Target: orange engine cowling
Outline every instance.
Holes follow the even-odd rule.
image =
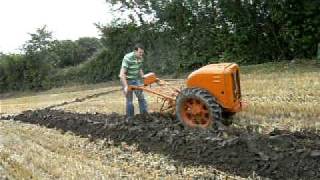
[[[236,112],[241,111],[242,107],[241,96],[240,80],[239,71],[239,66],[234,63],[221,63],[217,64],[211,64],[203,67],[193,72],[188,76],[187,83],[187,88],[199,88],[207,90],[211,95],[215,97],[217,101],[223,109],[227,112]]]

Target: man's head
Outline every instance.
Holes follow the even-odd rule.
[[[144,54],[144,47],[140,44],[136,44],[134,48],[135,55],[137,59],[142,59],[142,58]]]

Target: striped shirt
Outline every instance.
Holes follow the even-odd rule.
[[[126,69],[127,73],[126,75],[126,79],[131,80],[139,80],[140,78],[140,71],[142,68],[142,63],[143,59],[142,59],[138,61],[136,57],[134,52],[132,52],[127,54],[126,54],[123,59],[121,67]]]

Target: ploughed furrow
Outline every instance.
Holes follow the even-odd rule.
[[[146,115],[136,115],[132,121],[127,122],[124,116],[117,114],[79,114],[55,110],[44,109],[35,111],[27,111],[19,115],[9,118],[18,121],[41,125],[50,128],[55,128],[64,131],[70,131],[77,135],[87,137],[92,140],[101,139],[111,139],[117,144],[124,142],[137,145],[141,151],[159,153],[167,155],[183,164],[192,165],[210,166],[222,171],[245,177],[251,176],[253,173],[259,176],[274,179],[320,179],[320,137],[318,133],[312,130],[308,131],[291,132],[281,131],[274,131],[269,134],[260,134],[248,132],[247,130],[231,127],[223,132],[212,129],[190,129],[185,127],[177,120],[172,115],[155,113]]]

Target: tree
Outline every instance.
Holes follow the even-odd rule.
[[[79,57],[80,61],[83,61],[89,58],[90,57],[100,49],[102,48],[102,45],[99,39],[92,37],[80,37],[75,43],[78,45],[79,49]]]
[[[41,28],[37,28],[36,33],[30,33],[31,39],[27,41],[24,45],[24,49],[26,62],[26,68],[23,70],[24,74],[24,84],[28,89],[32,89],[36,90],[45,89],[50,87],[49,75],[51,75],[53,69],[51,64],[57,60],[51,59],[56,56],[51,56],[49,49],[53,42],[52,37],[52,32],[48,31],[46,25]]]
[[[67,66],[73,66],[78,64],[81,62],[80,53],[80,48],[76,42],[69,40],[60,40],[62,41],[54,40],[49,50],[49,54],[48,55],[55,57],[54,60],[54,66],[59,68],[63,68]]]
[[[50,56],[55,57],[53,58],[55,67],[62,68],[69,66],[74,66],[80,64],[80,63],[85,61],[89,58],[102,47],[102,45],[99,39],[95,38],[87,37],[82,37],[75,41],[67,40],[54,40],[51,44],[49,49],[50,55]]]
[[[23,46],[23,49],[26,54],[32,54],[48,50],[52,41],[52,32],[51,32],[47,30],[47,26],[46,25],[42,27],[37,29],[35,33],[29,33],[29,34],[31,37],[31,39],[26,42]]]
[[[147,24],[144,18],[141,27],[150,25],[158,28],[152,30],[164,32],[171,37],[171,42],[176,42],[176,47],[173,51],[178,51],[179,57],[178,63],[184,67],[191,68],[217,60],[222,59],[226,59],[242,63],[259,63],[281,59],[304,58],[311,58],[316,56],[317,45],[320,40],[320,13],[318,13],[320,5],[320,1],[316,0],[308,0],[304,1],[296,0],[284,0],[280,1],[272,0],[204,0],[197,1],[193,0],[171,0],[161,1],[153,0],[143,1],[121,0],[106,0],[109,2],[120,5],[120,10],[130,10],[136,13],[140,17],[144,17],[143,13],[148,14],[152,13],[157,21],[152,23]],[[139,25],[136,19],[132,22]]]

